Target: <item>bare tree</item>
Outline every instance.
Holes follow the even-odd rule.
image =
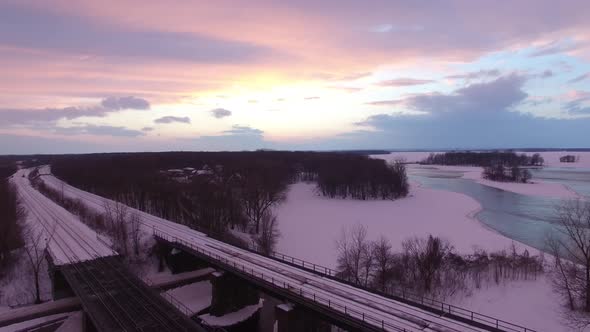
[[[118,202],[112,202],[108,200],[104,200],[105,220],[110,233],[114,241],[118,251],[124,256],[128,256],[128,229],[127,220],[128,210],[127,206]]]
[[[567,299],[569,308],[575,310],[580,309],[586,312],[590,312],[590,202],[579,200],[569,200],[556,208],[559,234],[550,238],[547,243],[556,259],[552,275],[556,291],[561,294]]]
[[[417,281],[421,281],[425,292],[430,292],[433,288],[433,283],[438,280],[440,270],[447,255],[452,252],[453,248],[448,241],[429,235],[428,239],[418,238],[414,238],[407,240],[402,243],[403,248],[412,260],[416,270]]]
[[[393,255],[391,251],[392,247],[388,239],[382,236],[372,244],[372,251],[374,259],[375,266],[374,273],[374,280],[373,282],[378,289],[385,292],[387,288],[387,284],[390,282],[393,277],[393,271],[392,267]]]
[[[372,271],[373,255],[370,242],[367,239],[367,229],[365,225],[355,224],[351,229],[343,229],[340,238],[336,243],[338,248],[339,254],[337,261],[338,265],[338,270],[341,277],[353,282],[366,286],[368,284],[370,275]]]
[[[262,180],[265,175],[258,175],[256,176],[251,174],[248,178],[247,176],[243,182],[241,196],[242,204],[244,208],[244,211],[250,222],[254,224],[256,234],[258,234],[260,229],[260,224],[265,214],[272,206],[276,205],[285,200],[285,187],[279,183],[272,183]]]
[[[267,255],[272,253],[280,235],[280,233],[277,226],[278,222],[276,216],[272,215],[268,210],[262,217],[261,226],[261,232],[256,241],[258,248],[262,253]]]
[[[21,222],[25,215],[25,211],[19,202],[15,188],[6,181],[0,180],[0,263],[0,267],[4,265],[10,252],[22,245]]]
[[[134,211],[130,214],[129,219],[129,236],[131,239],[133,249],[135,256],[139,256],[140,252],[140,245],[141,239],[140,224],[141,221],[138,213]]]
[[[25,235],[26,244],[24,248],[33,274],[34,284],[34,288],[35,304],[41,303],[40,294],[40,274],[45,252],[49,243],[53,237],[55,230],[54,228],[49,234],[42,231],[37,231],[32,228],[28,228]]]

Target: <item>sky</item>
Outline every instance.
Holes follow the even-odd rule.
[[[363,149],[441,149],[590,147],[590,1],[525,0],[520,1],[268,0],[229,1],[171,0],[0,0],[0,154],[117,152],[122,151],[225,151],[263,149],[316,150]]]

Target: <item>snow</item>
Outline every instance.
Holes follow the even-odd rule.
[[[515,193],[525,195],[560,198],[565,199],[579,198],[582,196],[563,184],[540,181],[534,179],[528,183],[502,182],[487,180],[482,177],[483,168],[475,166],[420,165],[407,165],[408,174],[414,173],[419,176],[421,172],[434,169],[451,174],[462,174],[462,178],[472,180],[480,184]],[[436,152],[404,152],[402,153],[394,152],[388,155],[372,155],[371,157],[378,159],[382,159],[391,162],[401,158],[410,163],[416,163],[421,161],[431,153],[438,153]],[[562,166],[566,165],[568,166],[585,167],[586,163],[559,163],[559,157],[564,155],[564,152],[554,153],[545,152],[550,160],[550,166],[555,166],[555,160]],[[588,167],[590,167],[590,153],[588,153],[586,158],[580,160],[589,160]]]
[[[502,312],[502,319],[512,323],[519,324],[538,331],[568,331],[561,319],[561,313],[563,308],[560,304],[560,299],[552,290],[550,282],[543,275],[534,281],[512,281],[502,285],[497,286],[493,285],[487,288],[483,288],[475,291],[472,296],[456,301],[456,304],[463,307],[467,307],[479,312],[498,313]]]
[[[84,316],[83,318],[84,312],[83,314],[82,310],[71,315],[55,332],[75,332],[84,331]]]
[[[586,168],[590,168],[590,152],[588,151],[579,152],[575,151],[555,151],[533,152],[529,152],[515,151],[519,154],[524,153],[528,155],[531,155],[535,153],[539,153],[543,157],[545,162],[544,165],[548,167]],[[431,151],[420,151],[418,152],[412,151],[406,152],[392,152],[386,155],[373,155],[370,157],[384,159],[389,161],[393,161],[400,158],[405,160],[410,163],[416,163],[422,161],[432,153],[441,153],[443,152]],[[566,155],[580,156],[580,161],[573,163],[564,163],[560,162],[559,158]]]
[[[449,319],[418,308],[383,297],[301,269],[233,246],[210,238],[199,232],[178,224],[130,208],[130,210],[138,214],[142,228],[146,231],[156,231],[167,239],[188,244],[195,250],[214,259],[226,262],[232,266],[256,277],[264,280],[293,293],[304,297],[308,300],[328,304],[329,299],[333,310],[359,319],[366,318],[377,324],[385,324],[387,330],[395,326],[404,328],[408,331],[425,331],[424,326],[445,326],[456,331],[483,331],[460,322]],[[65,184],[63,186],[65,195],[81,199],[88,207],[99,211],[104,208],[105,198],[100,197]],[[50,186],[62,187],[62,181],[52,176],[42,176],[43,180]],[[319,246],[314,249],[320,252],[324,246]]]
[[[95,232],[70,213],[33,188],[27,176],[29,170],[19,170],[11,179],[18,191],[21,201],[26,208],[28,225],[37,232],[41,232],[45,234],[39,247],[44,246],[48,239],[47,247],[56,265],[60,265],[93,259],[100,257],[118,255],[103,242],[99,240]]]
[[[462,194],[424,188],[412,184],[410,195],[406,198],[393,201],[387,200],[377,200],[367,201],[324,198],[315,193],[315,184],[297,183],[291,185],[285,202],[275,210],[278,215],[280,235],[277,251],[332,268],[336,265],[337,250],[335,242],[339,239],[341,230],[357,224],[366,225],[369,239],[376,239],[382,235],[389,239],[395,251],[401,249],[401,241],[415,236],[424,237],[430,234],[448,239],[459,252],[472,253],[474,246],[492,250],[501,250],[509,247],[513,241],[486,228],[473,217],[482,207],[475,200],[468,196]]]
[[[243,308],[239,310],[219,317],[208,314],[203,315],[199,316],[207,325],[215,327],[231,326],[246,320],[252,316],[261,308],[263,304],[263,300],[261,299],[258,304],[250,305]]]
[[[24,249],[20,249],[14,252],[15,258],[14,264],[6,268],[2,272],[0,279],[0,306],[5,306],[10,307],[26,305],[34,302],[35,298],[34,293],[34,276],[31,264]],[[51,299],[51,284],[46,262],[44,259],[39,270],[40,297],[43,302]],[[2,317],[2,309],[0,309],[0,317]]]
[[[183,284],[191,283],[206,278],[215,271],[213,268],[205,268],[198,270],[185,272],[176,274],[172,274],[169,272],[163,272],[149,275],[144,277],[144,280],[152,287],[156,287],[161,289],[165,289],[169,288]]]
[[[416,165],[410,165],[407,169],[409,174],[416,173],[417,175],[421,172],[435,169],[444,172],[448,172],[462,174],[461,178],[472,180],[480,184],[515,193],[525,195],[547,197],[552,197],[565,199],[578,198],[582,196],[565,185],[557,183],[547,182],[533,179],[528,183],[503,182],[487,180],[482,177],[483,167],[459,166],[431,165],[426,166]]]
[[[211,305],[212,293],[212,284],[208,281],[202,281],[173,289],[165,292],[166,293],[183,304],[191,311],[191,315],[199,312],[207,308]]]
[[[288,312],[294,309],[294,304],[284,303],[282,304],[277,305],[277,308],[281,309],[283,311]]]
[[[6,326],[4,327],[0,327],[0,332],[12,332],[22,330],[36,326],[36,325],[51,321],[56,319],[65,318],[74,313],[72,312],[68,313],[64,313],[51,315],[31,320]]]
[[[548,167],[553,167],[576,168],[585,168],[590,169],[590,152],[584,151],[585,152],[569,151],[548,151],[546,152],[539,152],[542,157],[543,157],[545,162],[544,165]],[[570,155],[579,156],[580,160],[576,162],[572,163],[564,163],[560,162],[559,158],[566,155]],[[528,152],[527,154],[533,154]]]

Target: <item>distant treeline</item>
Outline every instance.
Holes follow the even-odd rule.
[[[385,161],[354,154],[338,153],[257,151],[253,152],[185,152],[70,155],[48,157],[55,175],[73,185],[102,196],[116,199],[144,211],[197,228],[210,234],[222,236],[228,228],[243,227],[258,233],[261,225],[274,206],[284,200],[288,185],[300,180],[311,180],[316,182],[320,193],[329,197],[364,199],[391,199],[406,196],[408,189],[404,165],[389,166]],[[182,169],[186,167],[208,171],[185,176],[173,176],[165,170]]]
[[[519,166],[541,166],[544,164],[544,160],[537,152],[531,156],[524,154],[518,154],[514,152],[502,152],[498,151],[496,152],[449,152],[437,154],[433,153],[429,155],[426,159],[421,162],[424,164],[449,165],[480,166],[483,167],[488,167],[500,165],[508,167]]]
[[[22,238],[20,222],[24,215],[24,211],[19,206],[16,190],[6,178],[12,175],[16,170],[14,163],[0,164],[0,269],[7,263],[10,257],[10,252],[18,247],[22,246]]]

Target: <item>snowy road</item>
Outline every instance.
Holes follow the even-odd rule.
[[[155,232],[184,243],[188,243],[192,248],[196,248],[201,252],[246,271],[250,271],[266,280],[271,279],[278,284],[288,285],[286,288],[297,294],[301,294],[312,301],[317,297],[330,300],[331,308],[353,318],[362,319],[378,327],[384,326],[387,331],[486,331],[461,322],[437,315],[431,312],[424,310],[327,278],[227,244],[208,237],[204,234],[186,227],[137,210],[131,209],[140,216],[143,231],[151,233]],[[104,212],[105,198],[83,191],[64,183],[50,174],[49,168],[44,168],[41,174],[46,174],[41,177],[48,186],[64,191],[67,196],[80,199],[90,208],[100,212]]]
[[[118,254],[97,238],[97,234],[87,226],[82,223],[78,218],[59,206],[32,187],[27,170],[19,170],[11,179],[18,191],[22,203],[28,213],[28,223],[35,232],[43,232],[42,242],[37,246],[44,247],[46,241],[48,250],[56,265],[60,265],[95,259],[96,258],[116,255]]]

